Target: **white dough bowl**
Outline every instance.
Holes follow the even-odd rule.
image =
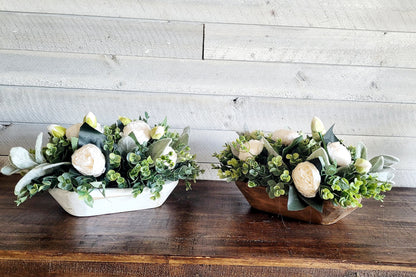
[[[135,198],[132,193],[132,188],[125,189],[113,188],[109,188],[105,190],[105,198],[98,189],[90,193],[94,200],[93,207],[89,207],[84,201],[83,199],[80,199],[77,193],[60,189],[58,188],[50,189],[49,192],[52,196],[66,212],[74,216],[81,217],[100,215],[131,211],[155,208],[161,206],[178,184],[178,181],[174,181],[163,184],[163,188],[160,192],[160,197],[154,200],[151,199],[152,195],[149,188],[145,187],[142,193]]]

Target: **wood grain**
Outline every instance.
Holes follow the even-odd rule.
[[[202,24],[152,21],[144,21],[132,19],[99,18],[91,17],[43,15],[35,14],[23,14],[3,12],[0,17],[0,49],[15,49],[37,51],[88,53],[115,55],[166,57],[200,59],[202,51]]]
[[[0,85],[8,85],[73,88],[157,92],[193,94],[272,97],[302,99],[359,101],[374,102],[416,103],[416,98],[413,92],[416,85],[416,70],[379,67],[337,66],[310,64],[273,63],[263,62],[190,60],[186,59],[167,59],[143,57],[59,53],[7,50],[0,50]]]
[[[375,201],[365,201],[363,207],[336,224],[328,226],[312,225],[253,210],[234,185],[221,182],[201,181],[194,185],[192,192],[185,192],[184,184],[180,184],[163,206],[157,209],[86,218],[75,218],[65,213],[48,194],[44,194],[28,201],[18,208],[14,206],[13,187],[18,178],[0,176],[0,209],[5,212],[0,214],[0,271],[15,277],[18,271],[26,276],[61,274],[94,275],[110,276],[117,274],[141,276],[153,276],[157,274],[176,276],[186,276],[191,273],[207,276],[215,276],[239,273],[245,276],[268,276],[279,273],[283,274],[344,276],[352,274],[370,276],[411,276],[415,274],[416,249],[414,228],[416,223],[416,189],[396,188],[389,193],[382,205]]]
[[[330,28],[351,29],[382,30],[414,32],[416,23],[416,7],[414,2],[403,0],[390,1],[386,0],[373,0],[364,2],[359,0],[320,1],[306,0],[274,0],[266,1],[252,0],[244,1],[234,0],[222,1],[218,0],[206,1],[200,0],[188,1],[160,0],[142,0],[138,2],[133,0],[116,0],[103,2],[98,0],[83,1],[79,0],[62,0],[58,2],[51,0],[39,0],[29,5],[23,0],[16,0],[12,1],[0,0],[0,10],[11,11],[62,14],[75,14],[99,16],[138,18],[166,20],[252,24]]]
[[[222,130],[231,130],[242,131],[246,128],[250,130],[260,129],[267,130],[290,127],[296,130],[309,130],[311,117],[315,115],[321,118],[328,127],[337,122],[335,130],[336,134],[416,137],[416,131],[414,124],[416,117],[416,104],[355,102],[326,100],[292,99],[286,99],[278,97],[243,97],[162,93],[121,91],[117,93],[113,91],[99,90],[56,89],[32,87],[7,87],[0,89],[0,122],[28,122],[66,124],[72,124],[79,121],[87,112],[92,111],[97,115],[100,122],[108,124],[114,121],[121,114],[132,118],[136,118],[147,110],[154,121],[161,122],[166,115],[169,120],[170,125],[175,128],[183,128],[188,125],[193,129]]]
[[[285,62],[348,65],[381,66],[395,67],[416,68],[416,33],[407,33],[374,31],[338,30],[327,29],[297,28],[266,26],[243,25],[205,24],[205,48],[204,55],[205,59]]]

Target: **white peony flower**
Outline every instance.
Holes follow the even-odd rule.
[[[164,163],[171,169],[174,168],[176,164],[177,158],[177,154],[172,147],[168,146],[168,148],[167,146],[163,152],[162,152],[161,156],[167,155],[169,158],[173,163],[173,165],[169,165],[168,163]]]
[[[51,135],[55,137],[60,138],[64,136],[66,132],[66,128],[63,127],[55,124],[52,124],[47,127],[48,131]]]
[[[150,135],[152,139],[159,139],[164,135],[165,131],[165,127],[163,126],[156,126],[150,131]]]
[[[320,141],[320,138],[319,133],[323,136],[326,132],[325,128],[323,123],[318,117],[314,116],[311,122],[311,126],[312,136],[315,141]]]
[[[315,166],[315,165],[309,162],[305,161],[298,164],[295,168],[292,173],[292,178],[295,186],[299,193],[301,193],[304,197],[311,198],[315,197],[320,185],[321,177],[319,171]]]
[[[280,129],[273,132],[272,136],[272,140],[276,141],[280,138],[282,142],[283,145],[290,145],[293,141],[295,139],[300,136],[297,132],[290,130],[284,129]]]
[[[258,140],[251,140],[243,144],[243,148],[246,148],[244,149],[239,149],[237,157],[241,160],[244,161],[248,159],[250,157],[259,155],[262,151],[264,147],[264,143],[262,141]]]
[[[359,158],[355,161],[354,166],[355,166],[358,173],[360,174],[364,174],[368,173],[372,166],[372,165],[368,160],[360,158]]]
[[[100,149],[96,145],[92,144],[86,144],[80,148],[75,151],[71,157],[72,164],[77,171],[84,175],[92,176],[97,177],[103,174],[106,169],[105,165],[106,161],[104,156]]]
[[[133,132],[138,142],[141,144],[148,141],[151,138],[150,133],[151,130],[149,126],[146,122],[138,120],[139,121],[134,121],[130,123],[123,128],[123,134],[124,136],[128,136],[131,132]]]
[[[351,162],[351,154],[349,150],[343,145],[338,141],[339,142],[329,143],[327,146],[328,153],[331,159],[336,161],[337,165],[341,167],[346,166],[348,166]]]

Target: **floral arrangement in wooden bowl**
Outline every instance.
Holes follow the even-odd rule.
[[[225,144],[223,151],[213,154],[219,161],[219,165],[213,165],[213,169],[218,169],[219,177],[229,182],[234,181],[252,207],[264,211],[318,224],[332,224],[343,218],[357,208],[362,206],[361,201],[363,197],[382,201],[384,197],[383,193],[391,189],[394,175],[392,166],[399,161],[396,157],[385,155],[376,156],[368,160],[366,147],[362,142],[355,146],[346,146],[334,135],[333,130],[334,125],[326,131],[323,122],[315,116],[311,123],[312,135],[305,135],[300,132],[282,129],[267,135],[260,131],[239,134],[239,138],[234,142]]]
[[[134,120],[121,116],[112,126],[100,126],[94,114],[88,113],[84,118],[83,122],[73,125],[67,129],[57,125],[48,126],[49,140],[46,147],[42,147],[43,134],[41,132],[37,137],[35,149],[29,151],[21,147],[12,147],[9,157],[10,164],[1,169],[1,173],[8,175],[21,172],[23,176],[14,187],[18,205],[40,192],[48,191],[67,212],[76,216],[88,216],[136,210],[158,207],[164,202],[176,186],[179,180],[186,180],[186,188],[190,189],[191,184],[202,171],[195,161],[195,155],[190,154],[189,139],[189,128],[185,128],[181,135],[170,131],[166,119],[152,128],[148,124],[149,115],[145,112],[145,117]]]

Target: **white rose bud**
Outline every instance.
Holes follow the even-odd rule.
[[[124,136],[128,136],[131,132],[133,132],[138,142],[141,144],[148,141],[151,137],[150,136],[150,128],[148,124],[146,122],[138,120],[139,121],[134,121],[130,123],[123,128],[123,134]]]
[[[336,161],[337,165],[341,167],[346,166],[348,166],[351,162],[351,154],[349,150],[343,145],[338,141],[339,142],[329,143],[327,146],[328,153],[331,159]]]
[[[173,165],[170,165],[166,163],[170,169],[174,168],[174,167],[176,164],[177,158],[177,154],[172,147],[168,146],[168,148],[167,146],[163,152],[162,152],[161,156],[166,155],[168,155],[169,159],[173,162]]]
[[[323,136],[326,132],[323,122],[317,117],[315,115],[312,120],[311,125],[312,136],[315,141],[319,141],[320,139],[319,133]]]
[[[88,113],[88,114],[84,116],[83,122],[89,124],[91,127],[96,128],[97,126],[97,119],[95,115],[91,112]]]
[[[321,177],[319,172],[315,165],[309,162],[305,161],[298,164],[295,168],[292,173],[292,178],[295,186],[299,193],[301,193],[304,197],[311,198],[315,197],[320,185]]]
[[[75,151],[71,157],[72,164],[77,171],[84,175],[98,177],[104,173],[106,169],[105,164],[105,157],[101,151],[96,145],[92,144],[86,144],[80,148]]]
[[[48,131],[51,135],[55,137],[60,138],[64,136],[66,132],[66,128],[63,127],[55,124],[52,124],[47,127]]]
[[[150,131],[150,135],[152,139],[159,139],[164,135],[165,131],[165,127],[161,126],[156,126]]]
[[[283,145],[290,145],[293,141],[295,139],[300,136],[297,132],[290,130],[284,129],[280,129],[273,132],[272,136],[272,140],[276,141],[280,138],[282,142]]]
[[[119,116],[119,120],[124,124],[122,125],[128,125],[131,121],[132,123],[131,119],[130,119],[126,117]]]
[[[372,166],[372,165],[368,160],[360,158],[358,158],[355,162],[354,164],[358,173],[360,174],[364,174],[368,173]]]
[[[250,157],[259,155],[262,151],[264,147],[264,143],[262,141],[258,140],[251,140],[243,144],[244,148],[246,148],[246,150],[242,149],[239,150],[238,157],[240,160],[244,161],[248,159]]]

